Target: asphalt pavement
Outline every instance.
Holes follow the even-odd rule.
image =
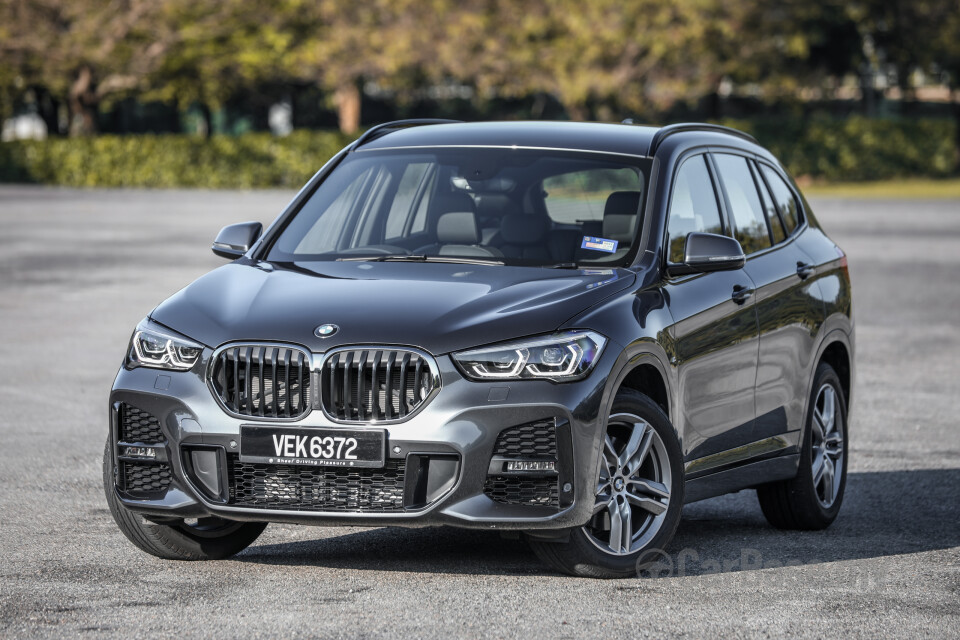
[[[960,637],[960,270],[960,201],[812,200],[825,230],[848,252],[856,306],[858,374],[851,415],[851,463],[844,506],[834,526],[822,532],[782,532],[767,526],[752,490],[688,506],[657,577],[604,581],[564,577],[544,568],[521,541],[449,528],[322,528],[272,524],[254,545],[231,560],[206,563],[163,562],[137,550],[119,533],[105,505],[100,478],[109,389],[133,327],[161,300],[221,263],[208,249],[220,226],[246,220],[271,221],[293,194],[288,192],[120,191],[0,186],[0,636],[186,637],[511,638],[770,637]]]

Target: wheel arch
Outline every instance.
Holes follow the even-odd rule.
[[[823,350],[818,361],[817,366],[821,363],[829,364],[836,372],[840,379],[842,390],[844,394],[844,399],[849,407],[851,398],[852,370],[852,362],[850,352],[846,345],[840,340],[836,339],[828,343]]]
[[[819,344],[813,366],[809,374],[807,398],[805,402],[804,413],[804,428],[806,428],[807,419],[810,409],[809,404],[816,373],[821,363],[827,363],[836,371],[841,383],[847,413],[848,427],[852,401],[852,394],[855,382],[855,374],[854,351],[851,336],[841,329],[834,329],[826,334]]]
[[[632,389],[649,397],[662,409],[676,429],[676,422],[672,413],[676,405],[672,400],[672,383],[665,365],[666,353],[658,354],[654,345],[649,344],[647,348],[625,356],[612,378],[612,382],[609,386],[609,396],[606,405],[608,415],[618,391],[622,388]]]

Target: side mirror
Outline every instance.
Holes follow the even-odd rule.
[[[745,255],[738,241],[726,236],[715,234],[694,232],[687,235],[685,245],[685,255],[683,263],[670,265],[668,271],[671,276],[739,269],[745,265]]]
[[[218,234],[211,248],[214,254],[224,258],[233,259],[239,258],[249,250],[260,236],[262,232],[262,224],[258,222],[246,222],[226,226]]]

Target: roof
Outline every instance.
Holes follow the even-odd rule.
[[[642,126],[630,124],[592,123],[559,121],[508,121],[467,123],[452,121],[401,121],[382,125],[362,136],[356,149],[368,150],[404,147],[473,146],[522,147],[584,150],[640,156],[650,155],[651,144],[655,146],[667,136],[676,133],[702,132],[715,136],[724,134],[756,143],[750,136],[735,130],[708,124],[677,124],[664,127]]]
[[[430,124],[394,130],[363,144],[361,149],[382,149],[399,147],[476,146],[509,146],[583,150],[644,156],[658,128],[619,124],[531,121],[500,122]]]

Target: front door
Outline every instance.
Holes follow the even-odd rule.
[[[758,347],[758,329],[753,283],[745,270],[736,270],[678,277],[664,281],[663,288],[674,323],[670,331],[674,341],[673,363],[678,372],[678,391],[681,410],[676,417],[683,442],[687,474],[696,475],[736,462],[723,453],[748,444],[752,438],[755,413],[754,389],[757,371]],[[724,229],[713,181],[704,154],[685,159],[678,171],[672,192],[668,222],[669,261],[682,262],[686,235],[691,232],[723,233]]]

